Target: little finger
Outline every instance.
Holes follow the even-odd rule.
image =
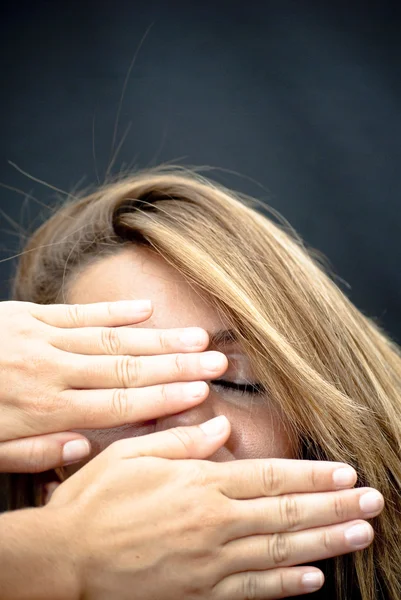
[[[212,598],[214,600],[248,600],[251,598],[254,600],[273,600],[307,594],[315,591],[321,588],[324,582],[324,574],[319,570],[312,567],[295,567],[291,568],[279,568],[269,571],[256,572],[236,573],[226,578],[214,587]]]

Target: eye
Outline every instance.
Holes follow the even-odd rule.
[[[209,383],[215,388],[221,388],[232,391],[234,393],[241,395],[247,394],[248,395],[261,395],[266,392],[265,388],[260,384],[256,382],[247,382],[239,383],[222,379],[214,380]]]

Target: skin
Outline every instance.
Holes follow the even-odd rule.
[[[68,303],[81,304],[107,301],[149,299],[153,302],[154,309],[151,318],[142,323],[131,326],[159,329],[196,326],[204,328],[210,335],[227,327],[221,317],[200,292],[189,285],[178,271],[148,249],[133,246],[116,255],[102,259],[84,269],[75,279],[69,288]],[[129,437],[139,436],[180,426],[196,425],[219,415],[225,415],[231,423],[232,432],[226,444],[211,456],[211,460],[219,462],[249,458],[294,458],[294,446],[286,432],[284,416],[269,404],[268,398],[258,396],[240,395],[236,391],[215,387],[211,384],[209,396],[203,403],[177,414],[167,416],[148,422],[101,430],[79,430],[91,441],[92,451],[88,461],[116,440]],[[228,358],[229,366],[223,378],[232,381],[253,381],[251,365],[237,342],[208,347],[223,352]],[[65,474],[69,476],[82,466],[83,462],[65,467]]]
[[[91,462],[81,469],[82,463],[67,467],[67,476],[81,470],[47,496],[44,507],[25,511],[15,511],[1,518],[2,553],[2,598],[49,597],[56,598],[110,598],[131,598],[133,589],[140,589],[141,598],[153,600],[165,589],[165,598],[190,597],[241,600],[246,597],[277,598],[316,590],[324,580],[302,582],[302,574],[319,572],[304,564],[366,547],[373,540],[373,528],[357,519],[378,515],[384,502],[373,489],[343,489],[355,484],[356,473],[351,471],[351,481],[333,480],[334,463],[282,460],[295,456],[294,447],[286,433],[285,420],[263,396],[240,395],[211,383],[211,394],[200,404],[176,402],[180,392],[176,386],[168,399],[178,413],[111,429],[81,430],[92,442]],[[209,339],[228,326],[198,290],[191,288],[177,272],[150,251],[132,247],[112,257],[103,258],[80,273],[70,288],[66,307],[4,306],[15,315],[6,322],[18,333],[16,347],[8,360],[12,395],[5,404],[5,417],[10,413],[9,405],[19,408],[27,394],[21,393],[31,380],[38,399],[23,412],[22,425],[43,412],[60,427],[59,407],[46,403],[47,396],[60,399],[60,409],[68,405],[76,427],[84,423],[99,426],[155,417],[169,411],[152,412],[153,385],[172,376],[182,379],[213,377],[250,384],[253,379],[251,366],[238,344],[213,345],[210,349],[224,351],[194,355],[146,356],[146,344],[137,342],[176,328],[199,326],[208,331]],[[92,331],[93,343],[85,344],[85,328],[80,322],[89,320],[82,304],[91,304],[93,313],[110,301],[148,299],[154,303],[151,319],[132,319],[145,336],[120,327],[118,348],[138,356],[133,361],[96,355],[109,333]],[[97,404],[111,386],[137,382],[136,390],[125,401],[103,405],[104,413],[115,421],[98,420]],[[207,441],[205,421],[224,414],[225,429]],[[18,353],[18,341],[35,349],[30,361],[22,360]],[[158,349],[172,351],[167,334]],[[215,361],[212,368],[199,364],[207,355]],[[187,461],[192,455],[213,460]],[[26,572],[30,589],[19,575]],[[134,334],[136,339],[127,342],[127,333]],[[131,372],[124,368],[127,362],[134,366]],[[15,430],[9,443],[18,440]],[[87,420],[79,422],[80,410]],[[43,581],[43,564],[48,578]],[[260,461],[235,460],[265,458]],[[51,424],[43,432],[52,432]]]

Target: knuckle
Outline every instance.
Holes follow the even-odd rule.
[[[164,406],[168,406],[169,404],[169,398],[168,389],[166,385],[167,384],[161,384],[160,387],[160,394],[162,403]]]
[[[185,375],[186,371],[185,362],[182,355],[178,354],[176,354],[174,359],[175,367],[176,374],[180,377],[184,375]]]
[[[65,304],[66,310],[66,316],[68,321],[72,327],[81,327],[84,321],[85,309],[83,305],[77,304]]]
[[[45,394],[44,390],[35,398],[35,402],[31,404],[29,412],[36,418],[40,417],[47,420],[51,417],[53,418],[57,416],[65,407],[65,402],[62,400],[59,401],[59,396],[56,398],[52,398],[50,394]]]
[[[33,413],[42,412],[42,406],[50,405],[49,410],[53,410],[53,405],[57,404],[56,396],[60,390],[60,384],[56,367],[57,363],[44,345],[31,343],[25,345],[24,353],[11,353],[3,362],[3,369],[7,369],[9,382],[9,386],[3,386],[2,393],[2,403],[12,399],[12,404],[23,406]]]
[[[276,465],[271,461],[265,461],[261,466],[261,472],[262,484],[265,495],[273,495],[276,493],[278,493],[282,486],[282,477]]]
[[[280,521],[281,523],[287,531],[296,529],[300,526],[301,520],[301,516],[299,506],[297,500],[292,496],[284,496],[279,499]]]
[[[343,521],[341,520],[346,520],[347,516],[347,507],[346,500],[340,495],[336,494],[334,497],[333,502],[333,506],[334,512],[338,520]]]
[[[126,387],[135,386],[139,383],[141,370],[141,361],[140,357],[124,356],[117,361],[117,379],[119,383],[122,387]]]
[[[219,519],[215,526],[218,528],[223,527],[230,530],[233,526],[235,528],[238,521],[238,517],[237,512],[232,504],[229,499],[219,494],[218,497],[218,501],[214,501],[214,505],[219,508]]]
[[[169,336],[168,332],[164,331],[161,331],[159,335],[159,344],[162,352],[165,353],[169,352],[171,345],[169,340]]]
[[[33,338],[37,339],[38,335],[42,334],[44,330],[43,324],[34,321],[34,319],[28,315],[15,314],[10,316],[10,320],[9,321],[18,333],[18,335],[28,339]]]
[[[32,473],[38,473],[42,471],[46,468],[47,456],[46,448],[44,443],[40,440],[36,440],[32,439],[29,443],[26,449],[27,464],[29,465],[29,471]]]
[[[283,570],[278,570],[277,575],[277,587],[278,595],[284,597],[287,592],[287,584],[285,576],[287,571]]]
[[[205,532],[207,530],[214,532],[223,526],[223,513],[220,507],[214,502],[210,501],[206,501],[201,504],[191,503],[191,507],[188,509],[192,512],[191,529],[197,531],[201,531]]]
[[[126,420],[129,416],[129,407],[130,405],[127,388],[119,388],[114,390],[112,394],[111,405],[110,409],[113,415],[119,420]]]
[[[194,460],[190,461],[196,466],[196,479],[199,485],[205,488],[212,488],[219,490],[218,486],[213,480],[211,476],[211,472],[208,467],[212,463],[205,460],[197,459],[199,460]],[[221,495],[219,491],[219,497],[221,500]]]
[[[259,594],[260,590],[259,589],[258,581],[254,573],[245,573],[241,581],[242,581],[242,585],[241,596],[246,600],[256,600],[260,597]]]
[[[326,551],[330,553],[332,548],[332,541],[331,536],[329,531],[325,530],[320,534],[320,544],[322,548]]]
[[[197,489],[202,488],[206,488],[210,486],[210,473],[208,467],[210,463],[206,461],[193,459],[190,461],[185,461],[186,473],[186,479],[191,485],[195,485]]]
[[[113,328],[101,328],[101,342],[102,350],[107,354],[116,355],[120,353],[121,345],[119,335],[117,330]]]
[[[45,349],[43,345],[36,344],[36,354],[33,353],[34,346],[30,347],[30,352],[28,353],[30,365],[25,368],[36,374],[40,377],[47,375],[52,374],[58,358],[56,352],[49,351]]]
[[[39,342],[47,341],[49,336],[49,332],[52,328],[38,320],[35,319],[32,315],[20,312],[7,315],[3,315],[3,333],[9,337],[10,342],[15,340],[17,344],[17,348],[22,349],[21,340],[25,344],[36,344]],[[24,351],[24,355],[28,354]],[[36,355],[35,351],[33,354]]]
[[[15,352],[11,352],[6,356],[2,362],[2,367],[7,369],[9,374],[13,373],[20,378],[23,377],[32,376],[33,366],[31,360],[27,360],[27,356],[29,355],[29,350],[35,351],[34,357],[36,358],[36,348],[31,347],[30,344],[25,344],[24,351],[25,349],[25,353]]]
[[[105,305],[105,309],[108,317],[112,318],[115,314],[114,308],[114,304],[111,302],[106,302]]]
[[[13,404],[24,410],[24,418],[33,419],[35,423],[39,420],[45,420],[49,426],[51,421],[70,409],[70,407],[63,393],[58,389],[51,382],[43,383],[45,373],[41,368],[39,376],[38,374],[39,370],[35,373],[35,368],[31,364],[31,370],[20,371],[20,377],[23,387],[19,388],[18,394],[13,397]],[[55,425],[54,420],[52,425]]]
[[[177,438],[177,439],[187,452],[193,452],[195,449],[195,443],[193,439],[188,430],[184,427],[177,427],[170,430],[171,434]]]
[[[274,565],[279,566],[288,561],[290,554],[291,550],[290,543],[288,536],[278,533],[273,535],[269,538],[268,547],[269,545],[268,552]]]
[[[309,475],[311,488],[314,489],[318,489],[319,487],[319,482],[320,478],[318,472],[315,465],[312,464],[310,473]]]

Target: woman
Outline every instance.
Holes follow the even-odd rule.
[[[229,360],[229,371],[212,385],[207,401],[179,414],[148,421],[137,426],[84,432],[98,453],[116,439],[167,429],[178,424],[194,424],[224,412],[232,424],[232,433],[225,446],[212,457],[218,462],[238,458],[275,457],[338,461],[351,464],[358,472],[358,485],[379,488],[386,501],[386,510],[374,520],[375,541],[367,550],[329,560],[327,574],[332,573],[336,598],[371,600],[379,598],[398,600],[401,593],[398,555],[401,505],[400,426],[401,357],[395,345],[351,304],[304,249],[299,239],[285,231],[254,209],[255,202],[181,167],[161,167],[143,171],[108,185],[87,196],[67,202],[31,238],[17,268],[13,299],[43,304],[100,302],[134,297],[140,281],[140,296],[152,299],[161,313],[152,328],[200,325],[214,334],[214,349],[223,349]],[[29,505],[29,497],[42,495],[43,481],[40,477],[24,475],[14,478],[11,508]],[[58,472],[60,480],[67,478],[77,469],[73,465]],[[108,374],[105,369],[102,384],[109,387]],[[145,375],[141,385],[150,385]]]

